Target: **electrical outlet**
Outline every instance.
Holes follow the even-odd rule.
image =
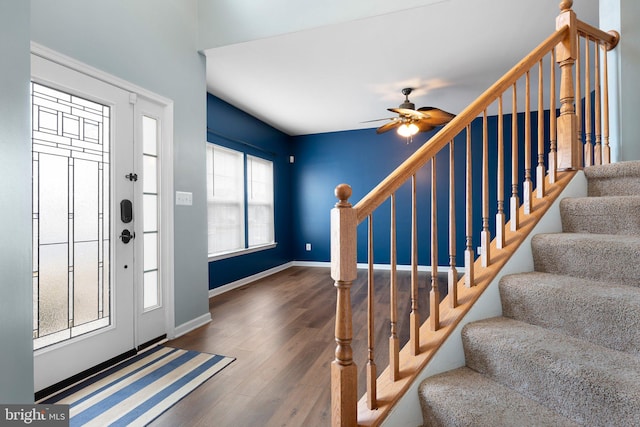
[[[312,248],[311,243],[306,243],[305,247],[306,251],[311,251]]]

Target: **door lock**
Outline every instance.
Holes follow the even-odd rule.
[[[123,199],[120,203],[121,216],[121,220],[123,223],[127,223],[131,222],[133,218],[132,207],[132,203],[131,201],[127,199]]]
[[[131,233],[128,229],[124,229],[119,237],[122,241],[125,244],[129,243],[131,239],[134,239],[135,237],[135,232]]]

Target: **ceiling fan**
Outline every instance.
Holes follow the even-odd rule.
[[[455,115],[434,107],[423,107],[416,109],[414,103],[410,102],[408,96],[412,93],[413,88],[403,88],[402,93],[405,97],[405,101],[396,108],[389,108],[388,110],[399,115],[395,117],[383,119],[371,120],[370,122],[382,120],[392,120],[376,129],[376,133],[380,134],[396,128],[399,135],[409,138],[419,132],[423,132],[431,130],[438,126],[444,125],[453,119]]]

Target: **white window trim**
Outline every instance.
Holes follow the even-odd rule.
[[[222,260],[238,256],[252,253],[275,248],[277,246],[277,242],[273,242],[268,244],[258,245],[247,248],[231,251],[218,253],[213,255],[209,255],[208,260],[209,262]]]

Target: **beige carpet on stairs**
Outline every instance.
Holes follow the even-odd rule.
[[[427,378],[420,386],[419,391],[425,426],[640,426],[640,162],[624,162],[615,164],[585,168],[588,184],[588,197],[562,200],[560,205],[563,233],[534,235],[532,245],[535,271],[502,277],[499,287],[504,316],[466,324],[462,333],[466,367]]]

